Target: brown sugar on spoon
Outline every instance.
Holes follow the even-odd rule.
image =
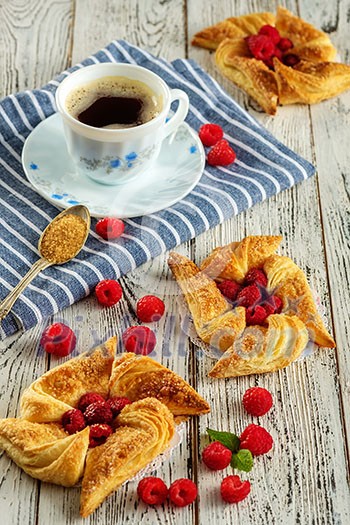
[[[40,249],[43,257],[53,263],[62,263],[72,258],[77,253],[84,242],[87,230],[87,224],[81,217],[73,214],[67,214],[62,216],[62,218],[57,221],[55,221],[49,226],[42,239]]]

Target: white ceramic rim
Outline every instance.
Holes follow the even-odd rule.
[[[58,87],[55,94],[57,108],[62,117],[67,123],[71,127],[78,133],[100,141],[106,140],[107,142],[131,140],[147,132],[148,128],[154,127],[158,128],[162,126],[164,121],[170,110],[171,98],[171,90],[161,77],[144,67],[132,64],[118,63],[110,62],[90,65],[73,72],[62,81]],[[94,70],[101,73],[96,75],[95,80],[104,76],[128,76],[133,79],[132,71],[137,71],[143,75],[148,77],[158,84],[161,89],[163,98],[163,108],[161,112],[158,116],[147,122],[138,126],[124,129],[114,129],[98,128],[82,123],[68,113],[65,106],[65,97],[62,101],[62,94],[68,85],[72,83],[72,88],[78,86],[79,82],[73,84],[79,77],[83,77]],[[93,80],[93,79],[80,81],[83,84]]]

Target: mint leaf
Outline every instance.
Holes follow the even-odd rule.
[[[241,471],[247,472],[251,471],[251,470],[253,466],[253,457],[251,452],[247,449],[240,449],[236,454],[235,452],[232,456],[231,465],[234,469],[237,469]]]
[[[218,441],[221,443],[233,452],[237,452],[239,450],[240,442],[239,438],[235,434],[228,432],[226,432],[218,431],[207,428],[207,432],[209,436],[212,441]]]

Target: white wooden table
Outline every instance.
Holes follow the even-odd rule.
[[[214,247],[250,234],[283,234],[283,252],[293,258],[306,272],[312,287],[318,291],[327,310],[329,322],[337,342],[337,350],[322,350],[278,373],[220,381],[207,379],[211,363],[196,352],[181,331],[178,322],[176,297],[178,290],[167,269],[166,256],[160,257],[123,278],[124,299],[113,309],[100,309],[92,296],[54,317],[72,326],[78,335],[81,352],[136,321],[133,309],[137,298],[147,293],[155,293],[165,298],[167,313],[157,328],[157,359],[189,380],[211,404],[211,414],[188,422],[185,441],[159,473],[168,483],[180,477],[189,477],[198,483],[200,497],[196,504],[183,509],[165,508],[155,509],[139,504],[135,495],[136,483],[129,483],[109,498],[85,523],[110,525],[135,524],[279,524],[350,524],[350,502],[348,468],[348,438],[350,434],[350,396],[348,340],[350,332],[349,299],[350,292],[349,263],[350,227],[350,93],[313,107],[295,106],[280,108],[275,119],[257,112],[244,94],[227,82],[215,71],[211,54],[190,45],[191,36],[201,28],[230,16],[261,10],[275,10],[276,2],[265,0],[104,0],[0,0],[0,91],[2,95],[42,85],[66,67],[81,60],[113,39],[123,38],[167,59],[192,57],[218,79],[231,95],[281,140],[318,166],[317,176],[259,205],[179,248],[181,252],[199,261]],[[251,496],[238,505],[224,505],[219,496],[219,484],[224,474],[208,472],[200,460],[206,427],[239,432],[252,420],[242,409],[240,401],[245,390],[252,385],[264,386],[274,394],[274,409],[261,421],[273,434],[275,445],[272,453],[257,460],[253,471],[246,476],[252,483]],[[66,489],[38,482],[22,472],[3,454],[0,472],[0,515],[2,525],[57,525],[83,523],[78,515],[79,489]],[[10,338],[0,344],[0,417],[15,416],[22,390],[58,361],[49,360],[38,347],[42,325]],[[350,0],[288,0],[281,3],[316,26],[329,32],[342,60],[349,62]]]

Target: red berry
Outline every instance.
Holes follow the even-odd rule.
[[[113,419],[113,415],[112,411],[107,402],[103,402],[98,401],[89,405],[86,409],[84,414],[87,424],[90,425],[99,423],[110,424]]]
[[[122,340],[125,348],[128,352],[133,352],[137,354],[146,355],[150,354],[153,350],[156,345],[156,338],[154,332],[149,328],[145,326],[133,326],[126,329],[122,336]]]
[[[242,288],[239,284],[234,281],[229,280],[225,280],[223,281],[217,285],[222,294],[231,301],[235,301],[239,292],[240,292]]]
[[[294,47],[294,46],[291,40],[287,38],[281,38],[277,45],[278,45],[278,48],[283,52],[285,52]]]
[[[246,307],[253,306],[261,299],[261,293],[258,287],[254,284],[246,287],[242,289],[239,293],[237,297],[237,300],[240,306]]]
[[[86,427],[85,419],[83,414],[80,410],[76,409],[71,409],[64,413],[61,419],[61,423],[64,428],[69,434],[73,434],[82,430]]]
[[[126,405],[130,404],[131,402],[128,398],[124,397],[119,397],[115,397],[109,398],[106,402],[109,407],[112,411],[113,417],[116,417]]]
[[[192,480],[184,478],[180,478],[171,484],[169,490],[169,497],[171,502],[177,506],[183,507],[192,503],[196,499],[198,492],[196,484]]]
[[[165,306],[163,301],[159,298],[155,296],[151,295],[146,295],[140,299],[137,303],[136,308],[136,312],[137,316],[140,321],[145,323],[158,321],[163,315],[165,310]]]
[[[238,475],[230,475],[223,479],[221,483],[220,491],[223,500],[228,503],[236,503],[246,498],[250,492],[251,486],[249,481],[241,481]]]
[[[74,349],[76,345],[76,337],[73,331],[66,325],[62,323],[54,323],[46,328],[42,334],[40,343],[44,350],[49,353],[59,357],[63,357],[69,355]]]
[[[273,295],[268,298],[268,299],[264,301],[261,305],[265,310],[268,316],[272,314],[281,313],[283,306],[283,301],[278,297],[274,295]]]
[[[123,293],[120,284],[116,281],[111,279],[107,279],[99,282],[95,289],[95,293],[99,303],[104,306],[110,307],[118,303],[121,298]]]
[[[150,476],[141,480],[138,485],[137,489],[137,493],[140,499],[145,503],[151,505],[159,505],[165,502],[168,495],[168,489],[163,480],[157,477]]]
[[[205,447],[202,453],[202,459],[207,467],[213,470],[221,470],[226,468],[230,464],[232,457],[232,452],[220,442],[216,441],[211,443]]]
[[[254,424],[250,424],[243,432],[240,437],[240,448],[250,450],[253,455],[256,456],[264,454],[268,452],[272,448],[273,444],[273,439],[269,432],[262,427]]]
[[[215,144],[209,152],[207,156],[207,160],[209,165],[216,166],[225,166],[230,164],[234,162],[236,158],[236,155],[233,149],[231,148],[226,140],[221,140]]]
[[[97,223],[95,229],[96,233],[106,240],[111,240],[115,239],[119,237],[123,234],[125,227],[124,222],[121,220],[116,218],[106,217],[107,218],[100,219]]]
[[[216,143],[223,138],[223,130],[220,125],[214,124],[204,124],[199,130],[199,137],[204,146],[212,146]]]
[[[256,59],[261,60],[266,60],[270,59],[273,55],[275,50],[275,45],[271,38],[265,35],[253,35],[245,38],[249,49],[251,53]]]
[[[263,306],[259,305],[255,305],[257,306],[253,306],[246,308],[246,323],[248,326],[255,325],[263,325],[267,317],[267,313]]]
[[[113,432],[113,429],[107,424],[94,424],[90,426],[89,441],[89,448],[93,448],[97,446],[102,445]]]
[[[271,39],[274,44],[278,44],[281,38],[278,30],[274,27],[270,25],[265,25],[260,28],[260,29],[258,33],[260,35],[264,35]]]
[[[273,57],[275,57],[279,59],[280,60],[282,60],[283,53],[282,52],[278,47],[276,47],[274,53]]]
[[[297,55],[293,54],[290,54],[283,56],[283,63],[287,66],[292,67],[299,63],[300,62],[300,58]]]
[[[244,281],[246,285],[255,284],[263,286],[261,287],[266,287],[268,282],[267,279],[266,275],[263,270],[256,268],[251,268],[246,275]]]
[[[95,403],[105,403],[105,399],[99,394],[97,393],[91,392],[83,395],[80,399],[78,403],[78,409],[82,411],[84,413],[87,407],[92,404]]]
[[[245,409],[248,413],[254,416],[262,416],[266,414],[271,408],[273,404],[273,400],[272,396],[270,392],[264,388],[260,387],[254,387],[247,389],[243,397],[242,402]]]

